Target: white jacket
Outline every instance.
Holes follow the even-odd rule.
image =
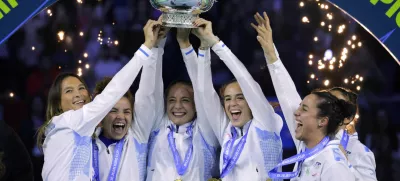
[[[149,60],[144,63],[141,76],[139,87],[135,95],[134,110],[134,118],[130,127],[128,133],[125,137],[123,150],[117,174],[117,180],[127,180],[144,181],[146,173],[146,164],[148,145],[148,141],[152,127],[156,119],[155,113],[153,109],[157,101],[154,99],[155,89],[159,80],[155,80],[162,74],[157,69],[157,61],[158,49],[156,48],[151,49],[152,54]],[[111,144],[107,148],[103,142],[98,137],[101,132],[100,127],[96,132],[96,141],[99,151],[99,176],[101,181],[107,181],[112,164],[114,150],[115,152],[116,143]]]
[[[315,180],[322,181],[354,181],[355,179],[354,175],[350,170],[348,163],[344,155],[340,150],[339,146],[340,142],[339,140],[331,140],[323,150],[312,156],[304,160],[302,165],[301,172],[296,178],[292,178],[293,181],[311,181]],[[268,67],[278,99],[290,132],[297,149],[298,153],[305,150],[306,146],[303,142],[296,139],[295,136],[296,121],[295,123],[294,113],[298,108],[302,100],[297,92],[295,85],[287,71],[280,60],[279,60],[272,64],[268,64]],[[295,172],[297,170],[298,164],[296,163],[294,170]]]
[[[142,45],[140,49],[136,52],[134,57],[117,73],[101,94],[97,96],[93,101],[85,105],[81,109],[68,111],[58,116],[53,117],[51,122],[46,130],[46,137],[43,144],[44,158],[44,164],[42,172],[43,180],[48,181],[87,181],[91,179],[93,175],[92,162],[92,135],[96,127],[111,109],[128,90],[139,72],[144,62],[148,61],[152,53],[148,48]]]
[[[148,158],[147,177],[147,181],[175,180],[179,178],[183,180],[194,181],[206,181],[211,178],[217,176],[218,172],[217,155],[218,142],[214,135],[208,123],[205,119],[203,111],[197,107],[198,101],[196,89],[194,92],[197,115],[197,119],[192,122],[179,126],[178,132],[173,131],[173,135],[176,146],[182,161],[183,161],[190,142],[188,134],[186,131],[189,125],[193,123],[193,155],[187,170],[183,176],[179,176],[175,166],[174,158],[169,146],[168,139],[168,134],[171,130],[167,126],[172,126],[176,130],[176,126],[169,120],[164,110],[164,97],[162,93],[163,85],[161,78],[160,78],[158,90],[160,90],[155,100],[158,100],[158,106],[155,110],[155,113],[161,117],[154,126],[154,130],[150,137],[150,145]],[[194,86],[197,84],[195,77],[197,70],[197,56],[192,47],[181,50],[188,72]],[[161,67],[161,65],[163,50],[160,48],[158,59],[159,66]]]
[[[268,171],[274,168],[282,159],[282,142],[279,135],[282,128],[283,122],[280,116],[276,114],[266,98],[257,82],[251,76],[245,67],[222,41],[212,47],[213,50],[227,66],[231,71],[237,80],[241,88],[253,115],[253,119],[246,124],[243,129],[235,128],[239,135],[234,142],[233,150],[237,150],[237,146],[243,135],[248,132],[247,140],[243,148],[243,150],[234,167],[222,180],[227,181],[264,181],[268,179]],[[221,155],[223,155],[227,145],[226,143],[232,138],[231,129],[232,126],[229,119],[225,113],[223,106],[221,105],[220,98],[214,88],[212,82],[210,55],[210,50],[206,51],[199,50],[199,57],[198,86],[196,89],[200,94],[199,102],[195,105],[204,109],[209,123],[222,146]],[[222,170],[223,164],[223,156],[220,157],[220,170]]]
[[[375,169],[376,169],[376,165],[374,155],[374,153],[367,147],[358,140],[358,135],[359,134],[355,133],[353,135],[349,135],[349,141],[346,149],[347,153],[347,156],[348,160],[352,167],[357,181],[377,181]],[[343,135],[343,130],[339,130],[337,134],[336,135],[336,139],[341,140]]]

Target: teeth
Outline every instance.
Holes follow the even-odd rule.
[[[121,123],[117,123],[113,125],[117,126],[125,126],[125,124]]]
[[[78,101],[74,103],[77,104],[84,103],[83,99],[82,101]]]
[[[236,110],[235,111],[231,111],[232,114],[239,113],[242,111]]]
[[[184,113],[174,113],[175,116],[180,116],[184,115]]]

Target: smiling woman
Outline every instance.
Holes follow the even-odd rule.
[[[144,28],[145,42],[135,53],[132,59],[117,73],[100,94],[96,95],[95,99],[91,102],[87,88],[83,80],[78,75],[65,73],[61,74],[56,78],[51,87],[49,93],[46,116],[46,122],[40,129],[38,136],[39,146],[43,141],[44,163],[42,173],[43,180],[89,180],[94,178],[98,180],[106,178],[117,180],[143,180],[144,175],[145,151],[146,143],[149,135],[147,134],[152,125],[134,125],[137,129],[130,140],[135,141],[125,141],[128,139],[122,139],[117,144],[114,153],[119,156],[124,155],[127,159],[116,157],[118,161],[113,161],[114,165],[112,165],[99,156],[103,150],[93,143],[92,136],[97,126],[109,112],[127,92],[138,74],[144,63],[151,64],[152,49],[156,41],[160,23],[157,21],[149,20]],[[151,77],[153,73],[144,69],[142,78]],[[137,106],[144,109],[139,111],[147,115],[149,109],[144,106]],[[135,152],[128,149],[139,149],[138,154],[124,154],[127,152]],[[145,89],[137,92],[148,94],[151,90]],[[125,160],[129,160],[129,167],[123,167]],[[130,111],[126,119],[132,119]],[[120,133],[124,136],[123,131],[115,131]],[[146,96],[140,95],[140,97],[146,98]],[[127,144],[134,145],[128,147]],[[115,160],[112,158],[106,160]],[[117,163],[121,165],[115,165]]]
[[[111,140],[121,140],[127,133],[132,121],[133,117],[133,98],[132,93],[129,91],[124,94],[124,95],[114,106],[106,116],[101,123],[101,126],[103,130],[99,137],[104,138]],[[106,77],[101,81],[97,83],[94,92],[94,96],[100,94],[111,80],[111,77]]]

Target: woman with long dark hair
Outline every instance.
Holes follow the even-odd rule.
[[[92,136],[96,127],[113,107],[128,90],[138,74],[143,64],[150,60],[152,54],[151,50],[156,43],[159,29],[160,22],[149,20],[144,28],[145,42],[139,49],[134,56],[113,78],[108,84],[101,94],[97,95],[92,102],[85,82],[79,76],[69,73],[60,74],[55,80],[50,88],[47,106],[46,121],[39,131],[38,136],[38,145],[42,145],[44,156],[44,164],[42,172],[42,176],[44,180],[88,180],[93,179],[92,163],[97,161],[92,159]],[[116,170],[111,177],[115,180]]]

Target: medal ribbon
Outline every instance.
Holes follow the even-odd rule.
[[[187,128],[186,133],[189,134],[189,138],[190,144],[189,142],[189,147],[185,155],[185,157],[183,162],[182,164],[181,159],[174,140],[173,135],[173,126],[169,126],[167,127],[171,130],[170,131],[168,134],[168,141],[170,149],[172,152],[174,159],[175,164],[177,171],[180,176],[184,175],[187,170],[189,166],[190,162],[193,152],[193,140],[192,142],[193,136],[193,124],[192,124]]]
[[[112,163],[108,177],[108,181],[115,181],[118,179],[116,179],[120,162],[121,160],[122,152],[124,144],[124,139],[122,139],[117,142],[113,155],[113,158]],[[99,158],[98,153],[99,155],[99,149],[96,143],[95,139],[93,139],[92,142],[93,155],[92,159],[92,165],[94,169],[94,173],[95,171],[93,178],[94,181],[100,181],[99,170]]]
[[[301,168],[301,165],[304,160],[314,155],[324,149],[327,144],[328,144],[330,140],[328,136],[326,136],[318,145],[313,148],[300,153],[289,158],[285,159],[280,163],[273,169],[268,173],[269,177],[273,179],[290,179],[295,177],[298,175]],[[291,164],[296,162],[300,162],[298,165],[297,171],[293,172],[278,172],[278,168],[282,167],[282,166]]]

